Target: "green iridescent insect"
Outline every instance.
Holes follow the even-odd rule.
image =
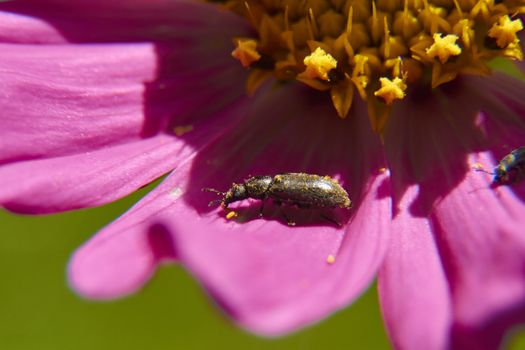
[[[255,199],[265,200],[269,198],[278,204],[284,203],[291,205],[296,205],[301,208],[321,208],[325,207],[332,208],[351,208],[351,203],[348,194],[336,180],[328,176],[321,176],[312,174],[300,173],[285,173],[272,176],[256,176],[248,178],[243,183],[239,184],[234,183],[228,191],[224,192],[209,188],[203,188],[203,191],[215,193],[222,196],[222,199],[211,201],[209,206],[220,203],[221,207],[226,209],[230,203],[239,201],[250,198]],[[287,219],[289,225],[294,225],[294,223]],[[259,214],[262,216],[263,205]]]
[[[493,182],[495,185],[510,184],[517,182],[525,177],[525,145],[514,150],[507,155],[503,158],[501,160],[494,170],[494,175]]]

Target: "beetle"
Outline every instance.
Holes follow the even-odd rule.
[[[522,146],[516,149],[515,149],[503,158],[501,160],[494,170],[493,184],[498,185],[507,184],[511,184],[516,182],[522,179],[525,175],[525,146]]]
[[[210,206],[218,202],[223,209],[227,209],[231,203],[250,198],[264,200],[270,198],[277,204],[285,203],[291,205],[296,205],[301,208],[324,208],[322,207],[335,208],[337,207],[349,209],[352,204],[347,192],[336,180],[330,177],[304,173],[284,173],[271,176],[256,176],[250,177],[240,184],[233,183],[230,189],[225,192],[223,192],[210,188],[203,188],[202,190],[208,192],[212,192],[222,196],[223,198],[209,202]],[[295,225],[289,220],[285,217],[289,225]],[[260,211],[261,217],[264,201]]]

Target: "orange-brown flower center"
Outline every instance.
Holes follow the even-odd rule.
[[[491,74],[487,62],[497,56],[521,60],[522,53],[517,34],[523,28],[522,23],[516,16],[525,12],[525,0],[308,0],[247,0],[225,0],[220,2],[229,9],[247,18],[256,30],[257,36],[249,38],[234,38],[235,48],[231,55],[250,71],[247,83],[248,93],[252,92],[267,78],[272,76],[280,80],[297,80],[318,90],[329,91],[337,114],[342,118],[346,117],[351,107],[355,92],[368,103],[371,122],[375,130],[381,131],[393,103],[405,98],[407,86],[416,82],[430,85],[434,88],[455,78],[462,73],[485,75]]]

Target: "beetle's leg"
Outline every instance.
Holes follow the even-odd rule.
[[[281,208],[280,211],[286,221],[289,226],[295,226],[296,224],[294,221],[290,220],[288,216],[287,216],[285,212],[282,208],[283,201],[273,199],[273,202]]]
[[[286,221],[289,227],[290,226],[295,226],[296,224],[297,223],[291,220],[290,219],[286,214],[284,210],[281,210],[281,212]]]
[[[215,199],[217,200],[213,200],[208,203],[208,205],[209,207],[214,206],[218,204],[222,204],[222,201],[224,200],[220,199]]]
[[[336,226],[341,227],[342,227],[342,224],[336,221],[335,219],[328,216],[322,213],[321,212],[320,216],[336,225]]]
[[[259,217],[261,218],[263,217],[263,213],[265,202],[265,200],[263,200],[262,199],[259,213]]]

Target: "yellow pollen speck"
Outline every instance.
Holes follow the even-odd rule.
[[[173,130],[176,136],[181,136],[193,130],[193,125],[189,124],[191,125],[182,125],[174,127]]]
[[[473,169],[478,170],[484,170],[484,166],[481,163],[477,162],[473,164],[472,167]]]
[[[383,76],[380,80],[382,87],[378,90],[374,92],[374,95],[380,97],[384,100],[387,105],[389,105],[396,99],[403,99],[405,95],[404,91],[405,91],[407,87],[403,79],[397,77],[392,80]]]
[[[312,53],[304,58],[304,63],[306,67],[305,75],[310,78],[318,78],[327,81],[329,81],[328,73],[337,66],[337,62],[334,57],[329,54],[319,47]]]
[[[259,53],[258,53],[256,49],[257,45],[257,41],[250,39],[241,39],[237,41],[237,46],[231,54],[234,58],[238,59],[244,67],[248,67],[254,62],[258,61],[261,57]]]
[[[385,173],[387,170],[387,168],[383,167],[379,169],[380,174],[381,173]]]
[[[229,219],[236,218],[238,215],[238,213],[234,211],[230,211],[226,216],[226,219],[231,220]]]
[[[506,48],[510,43],[519,42],[516,33],[524,28],[520,19],[517,19],[512,21],[508,15],[504,16],[500,17],[499,22],[493,25],[488,32],[489,37],[497,39],[496,41],[497,45],[501,48]]]
[[[457,35],[449,34],[442,37],[440,33],[433,34],[434,43],[428,48],[426,50],[427,55],[432,58],[437,56],[442,64],[443,64],[448,60],[450,56],[456,56],[461,53],[461,49],[456,43],[458,37]]]
[[[328,264],[332,264],[335,263],[335,256],[330,254],[330,255],[327,256],[326,261]]]

